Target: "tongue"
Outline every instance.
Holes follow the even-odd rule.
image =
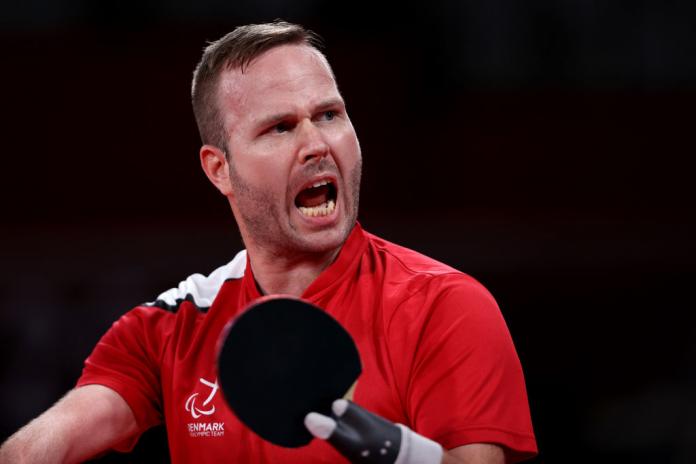
[[[308,207],[312,207],[317,206],[328,201],[328,197],[329,191],[328,185],[324,185],[319,187],[306,189],[300,192],[297,197],[296,202],[298,206]]]

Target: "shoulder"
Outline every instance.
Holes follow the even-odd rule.
[[[374,254],[379,262],[383,265],[388,282],[406,285],[414,292],[433,291],[433,297],[438,295],[445,297],[454,294],[461,296],[492,298],[486,288],[477,280],[471,276],[451,266],[413,250],[388,241],[371,234],[367,234]]]
[[[397,321],[418,325],[433,324],[437,321],[446,324],[456,321],[467,321],[471,323],[482,320],[497,321],[501,316],[497,303],[486,287],[473,277],[455,268],[423,254],[372,235],[368,234],[374,259],[383,270],[381,281],[384,297],[388,303],[385,308],[388,325]]]
[[[386,240],[369,233],[366,233],[373,251],[382,259],[396,264],[406,272],[416,274],[440,275],[447,274],[463,274],[454,268],[413,250]]]
[[[157,307],[171,311],[176,311],[184,301],[188,301],[200,310],[205,311],[210,307],[217,296],[224,283],[229,280],[241,279],[245,272],[247,260],[246,250],[242,250],[228,263],[219,267],[207,275],[196,273],[192,274],[180,282],[177,287],[173,287],[159,294],[155,300],[144,305],[146,307]]]
[[[178,285],[159,294],[154,301],[149,302],[138,305],[126,312],[114,322],[106,336],[116,337],[126,340],[138,333],[154,333],[162,335],[168,332],[178,320],[183,321],[193,319],[207,314],[210,307],[225,283],[231,280],[242,278],[246,267],[246,251],[242,250],[231,261],[206,275],[195,273],[182,280]],[[137,337],[131,341],[138,344]],[[122,334],[131,334],[126,337]]]

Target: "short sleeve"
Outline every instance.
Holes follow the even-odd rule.
[[[143,432],[162,422],[161,388],[159,370],[160,351],[162,344],[162,330],[167,318],[171,314],[159,308],[142,306],[131,310],[114,323],[97,344],[90,356],[86,359],[82,374],[77,383],[77,387],[93,384],[103,385],[117,392],[127,402],[134,414],[138,427],[136,434],[125,441],[116,445],[113,449],[124,452],[131,450]]]
[[[448,449],[472,443],[491,443],[500,445],[505,449],[507,462],[515,462],[533,457],[537,452],[522,369],[506,324],[494,299],[484,287],[474,280],[463,276],[428,296],[430,303],[424,310],[425,314],[410,372],[406,402],[407,413],[416,431],[435,440]]]

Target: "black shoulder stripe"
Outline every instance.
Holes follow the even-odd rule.
[[[186,301],[190,302],[198,311],[203,313],[207,313],[210,308],[209,306],[203,307],[196,305],[194,298],[191,294],[187,294],[185,298],[180,298],[176,299],[174,305],[169,304],[165,301],[161,299],[157,299],[155,302],[147,303],[146,302],[145,306],[157,307],[173,313],[176,313],[183,302]]]

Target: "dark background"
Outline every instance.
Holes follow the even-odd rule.
[[[2,168],[0,178],[0,441],[48,407],[75,383],[85,357],[114,319],[134,305],[149,300],[193,272],[207,273],[230,259],[241,246],[228,205],[205,178],[196,161],[199,142],[189,102],[190,75],[204,45],[240,24],[281,18],[306,24],[322,35],[363,147],[364,169],[361,221],[368,230],[444,261],[480,279],[496,297],[507,320],[524,367],[540,455],[533,463],[577,462],[696,463],[696,336],[692,300],[695,220],[693,203],[694,109],[696,102],[696,27],[694,3],[654,0],[614,2],[556,0],[412,3],[285,1],[144,1],[26,0],[0,9]],[[137,453],[143,463],[161,442],[156,433]]]

